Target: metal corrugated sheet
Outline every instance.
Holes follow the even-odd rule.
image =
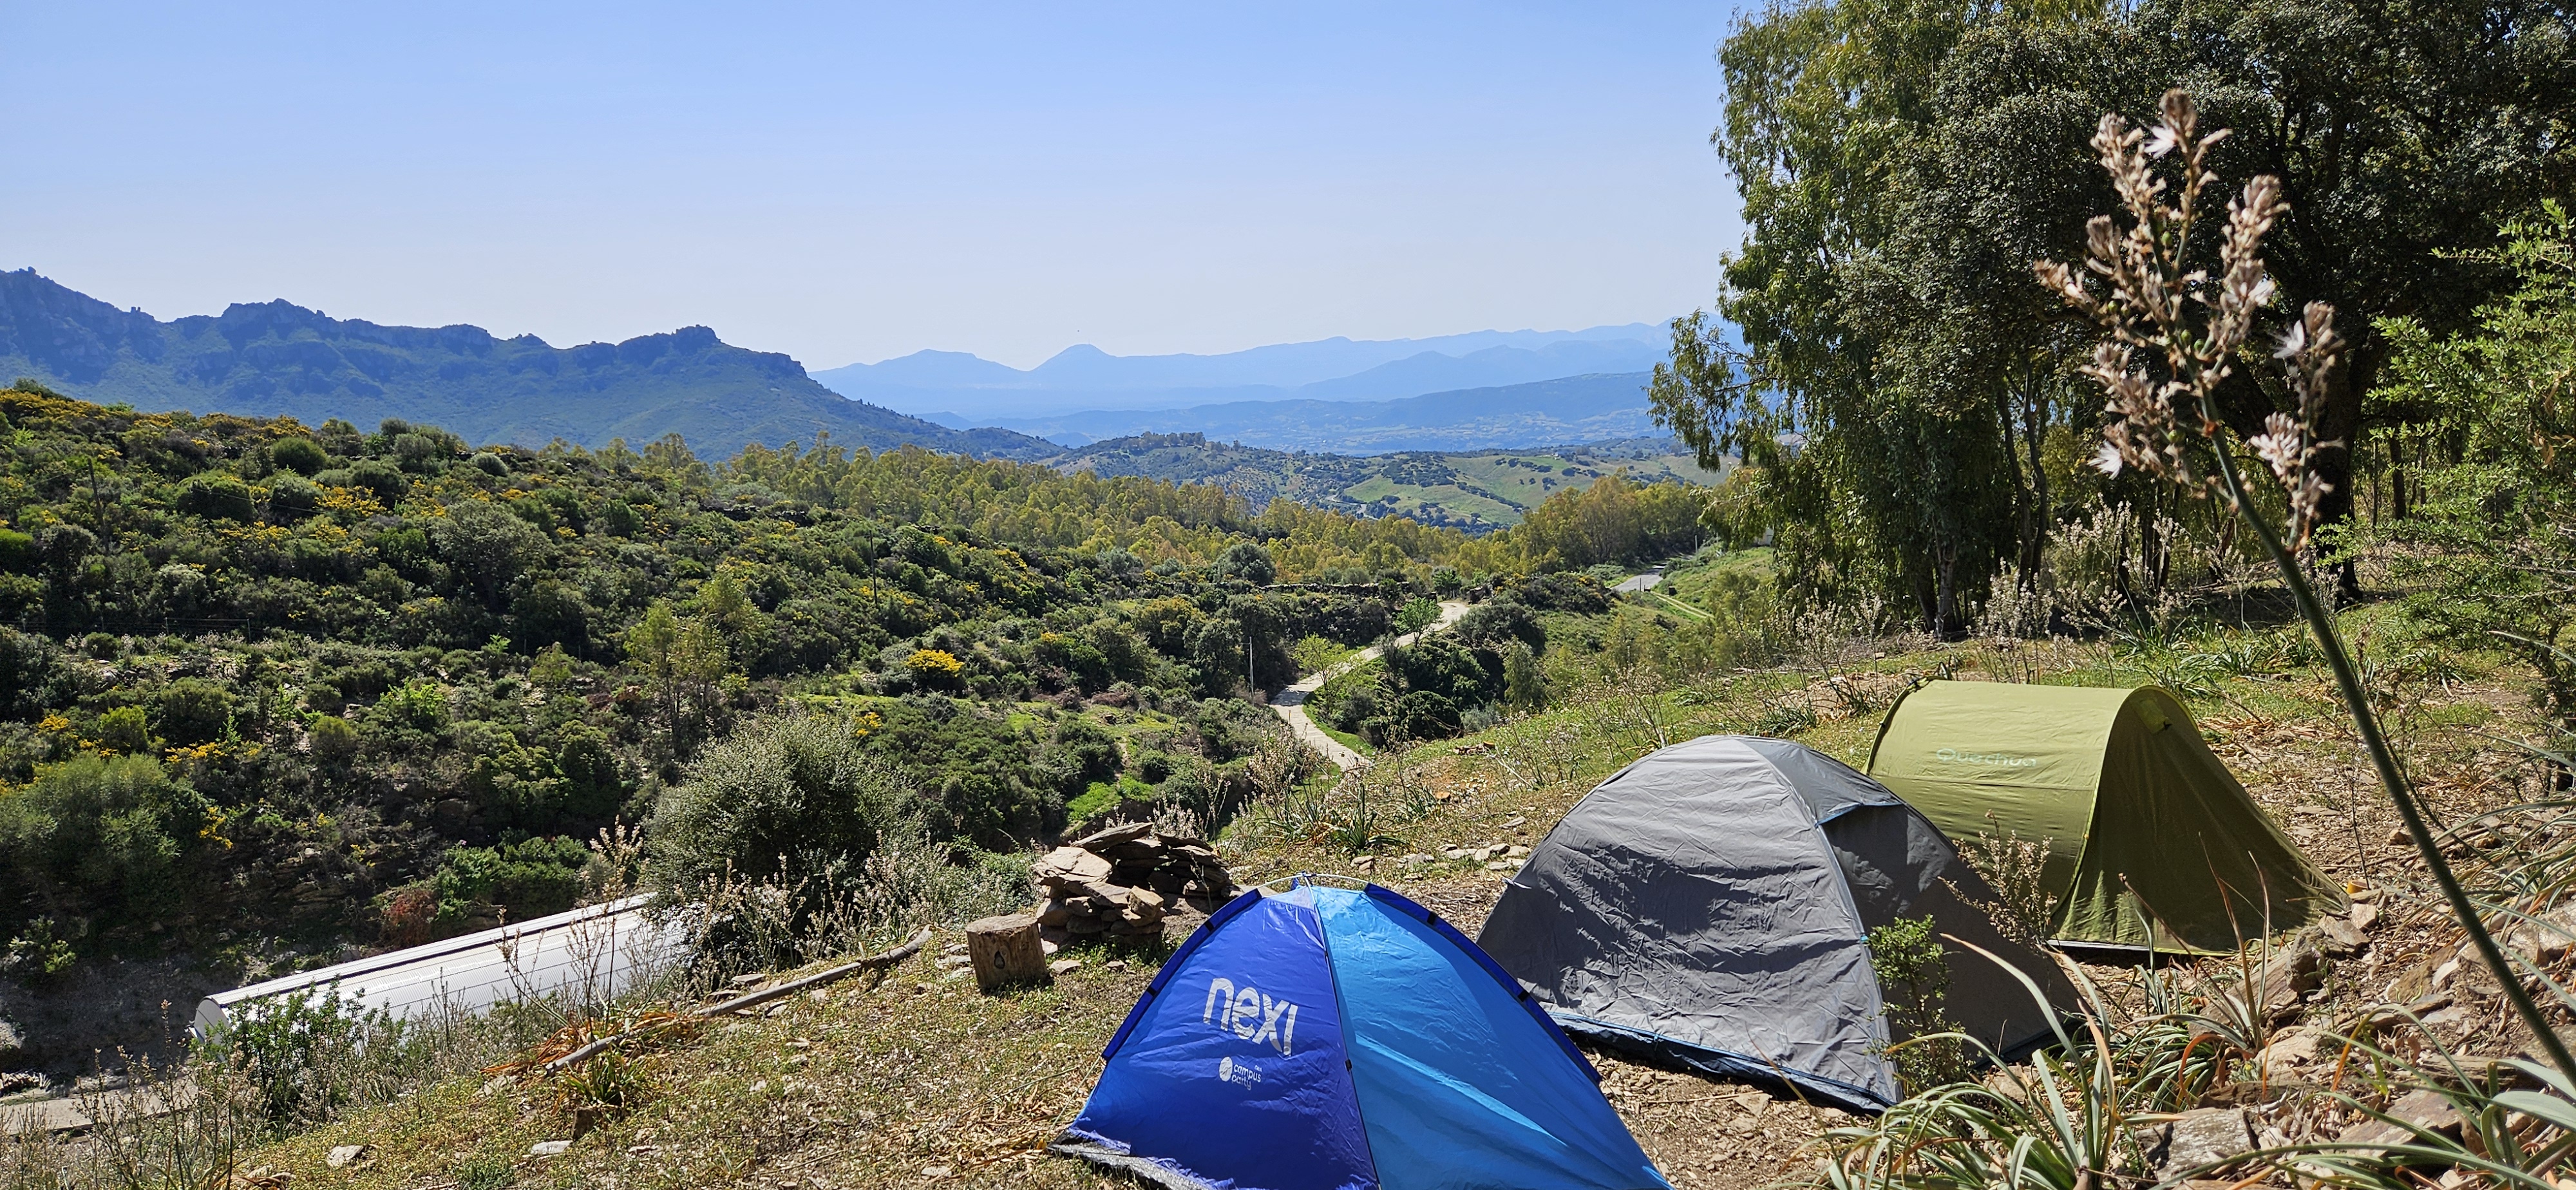
[[[412,1020],[442,1012],[483,1012],[498,1004],[566,992],[598,1000],[629,990],[669,968],[685,955],[685,934],[679,922],[652,922],[642,911],[647,897],[637,896],[262,982],[207,997],[196,1010],[192,1032],[203,1038],[226,1023],[237,1006],[289,993],[337,984],[338,994],[366,1011],[383,1010],[397,1019]]]

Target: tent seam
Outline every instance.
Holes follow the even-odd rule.
[[[1812,835],[1821,846],[1823,858],[1831,865],[1836,877],[1832,883],[1837,896],[1858,932],[1864,960],[1870,971],[1868,986],[1872,1011],[1868,1028],[1882,1053],[1893,1043],[1887,1027],[1887,1007],[1873,955],[1868,952],[1868,928],[1850,888],[1850,874],[1845,870],[1831,841],[1811,810],[1804,809],[1805,799],[1797,794],[1798,785],[1766,755],[1748,745],[1739,745],[1773,773],[1776,780],[1802,809],[1796,817],[1808,823]],[[1881,1068],[1893,1084],[1893,1068],[1884,1057],[1878,1057]]]
[[[1369,1162],[1368,1175],[1373,1186],[1385,1190],[1385,1182],[1377,1167],[1373,1142],[1370,1138],[1365,1109],[1357,1086],[1356,1067],[1357,1050],[1352,1029],[1353,1016],[1343,992],[1338,965],[1334,962],[1331,934],[1320,907],[1313,904],[1311,897],[1308,907],[1314,914],[1335,1001],[1337,1024],[1342,1034],[1345,1059],[1344,1079],[1350,1090],[1352,1111],[1359,1127],[1363,1153]]]

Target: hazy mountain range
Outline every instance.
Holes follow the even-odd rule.
[[[1649,372],[1581,375],[1505,386],[1432,393],[1385,401],[1338,401],[1301,398],[1243,401],[1160,410],[1096,410],[1062,415],[1002,419],[1010,428],[1072,446],[1147,433],[1186,433],[1277,450],[1372,454],[1393,451],[1444,451],[1524,447],[1659,435],[1645,392]]]
[[[749,443],[832,442],[880,450],[906,443],[982,456],[1049,461],[1088,443],[1145,433],[1186,434],[1273,450],[1350,454],[1511,449],[1656,435],[1644,395],[1646,371],[1662,355],[1661,332],[1645,323],[1572,332],[1489,332],[1416,340],[1321,340],[1218,355],[1113,356],[1084,345],[1025,371],[959,353],[928,352],[809,376],[793,358],[728,345],[705,327],[562,348],[531,335],[502,339],[474,325],[416,328],[340,319],[280,299],[167,321],[91,298],[28,270],[0,273],[0,380],[24,375],[81,398],[142,408],[291,416],[315,424],[335,416],[367,428],[390,416],[439,425],[470,440],[539,446],[556,438],[596,448],[618,437],[636,445],[676,432],[704,457],[727,457]]]
[[[1219,355],[1112,356],[1088,344],[1069,348],[1034,368],[1022,370],[964,353],[925,351],[871,365],[854,365],[817,372],[814,378],[846,395],[951,425],[986,424],[1019,428],[1099,411],[1159,410],[1277,400],[1380,401],[1586,375],[1643,372],[1665,357],[1670,335],[1657,326],[1640,323],[1578,331],[1485,332],[1421,339],[1358,341],[1343,338],[1262,347]]]

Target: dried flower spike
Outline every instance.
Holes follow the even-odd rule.
[[[2038,281],[2102,327],[2105,337],[2083,369],[2106,393],[2104,446],[2093,462],[2109,475],[2133,467],[2238,507],[2225,425],[2216,414],[2216,395],[2252,334],[2258,314],[2277,295],[2259,246],[2287,208],[2277,177],[2258,175],[2228,205],[2217,278],[2184,264],[2204,190],[2219,182],[2206,157],[2227,131],[2201,134],[2189,95],[2176,88],[2165,93],[2153,134],[2133,128],[2117,114],[2104,115],[2092,142],[2129,218],[2125,232],[2111,216],[2097,216],[2086,224],[2087,256],[2082,271],[2053,260],[2033,263]],[[2290,511],[2285,538],[2293,550],[2306,547],[2323,496],[2332,489],[2311,468],[2317,451],[2337,444],[2316,441],[2315,426],[2323,407],[2325,378],[2341,352],[2330,306],[2312,302],[2279,345],[2298,412],[2271,415],[2263,432],[2246,441],[2284,491]],[[2153,163],[2177,156],[2180,186],[2170,188]],[[2088,273],[2103,280],[2099,295],[2083,278]]]

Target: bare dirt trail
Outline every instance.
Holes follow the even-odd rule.
[[[1321,753],[1339,769],[1348,771],[1369,766],[1370,761],[1319,728],[1304,711],[1304,702],[1327,681],[1381,656],[1382,648],[1373,645],[1334,665],[1287,687],[1272,697],[1271,708],[1289,727],[1296,738]],[[1391,643],[1400,648],[1426,634],[1450,627],[1470,609],[1463,601],[1441,601],[1439,618],[1420,632],[1399,636]]]

